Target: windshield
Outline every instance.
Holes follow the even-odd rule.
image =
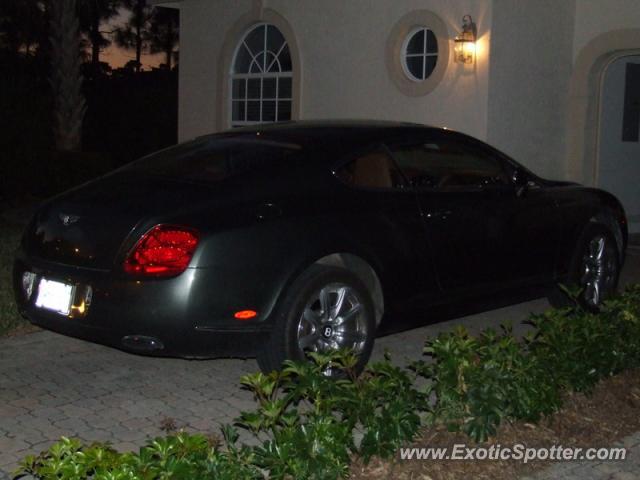
[[[149,155],[125,167],[123,171],[140,173],[187,180],[210,182],[216,182],[240,173],[251,171],[275,169],[294,154],[300,151],[300,146],[293,144],[256,139],[223,138],[211,136],[196,139]]]

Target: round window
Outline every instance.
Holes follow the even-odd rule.
[[[402,47],[402,64],[404,72],[409,79],[417,82],[421,82],[429,78],[436,68],[438,57],[438,42],[435,34],[431,29],[421,26],[410,31],[405,40]]]

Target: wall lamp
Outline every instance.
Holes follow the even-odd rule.
[[[473,64],[475,60],[476,46],[477,28],[470,15],[465,15],[463,18],[462,30],[461,34],[455,37],[455,46],[454,50],[455,58],[455,62],[466,64]]]

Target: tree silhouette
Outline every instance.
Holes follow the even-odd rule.
[[[131,50],[135,50],[136,57],[135,64],[135,69],[138,73],[141,68],[141,60],[142,52],[148,48],[148,42],[150,22],[152,15],[152,9],[146,5],[146,0],[123,0],[123,5],[130,10],[130,15],[125,25],[116,29],[114,37],[117,45],[123,48]]]
[[[86,110],[85,100],[82,91],[81,60],[79,42],[79,22],[76,7],[76,0],[54,0],[51,4],[50,33],[51,53],[51,72],[50,81],[54,98],[54,130],[57,148],[61,151],[75,151],[80,149],[81,143],[81,132],[83,120]]]
[[[179,42],[179,11],[176,9],[157,7],[153,9],[150,22],[149,35],[150,53],[164,53],[166,66],[170,70],[172,67],[173,61],[178,55],[177,49]]]
[[[122,0],[78,0],[78,5],[77,3],[80,25],[80,30],[86,37],[90,45],[91,51],[90,61],[94,71],[99,71],[100,55],[102,49],[107,47],[112,43],[106,34],[110,33],[101,30],[102,26],[109,20],[118,14],[118,9]]]
[[[0,48],[15,53],[22,53],[29,55],[35,53],[36,49],[46,43],[46,4],[44,0],[10,0],[8,1],[0,1]]]
[[[177,10],[168,8],[147,6],[146,0],[123,0],[123,5],[131,11],[130,16],[126,24],[116,30],[115,41],[119,46],[136,52],[136,71],[140,72],[142,52],[147,51],[151,53],[164,53],[165,61],[167,68],[171,69],[174,60],[177,56],[177,48],[179,41],[179,14]]]

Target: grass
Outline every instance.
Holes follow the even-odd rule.
[[[22,228],[2,222],[0,222],[0,336],[5,335],[14,329],[25,325],[26,321],[22,319],[17,310],[14,299],[12,284],[12,269],[14,252],[18,245]]]

